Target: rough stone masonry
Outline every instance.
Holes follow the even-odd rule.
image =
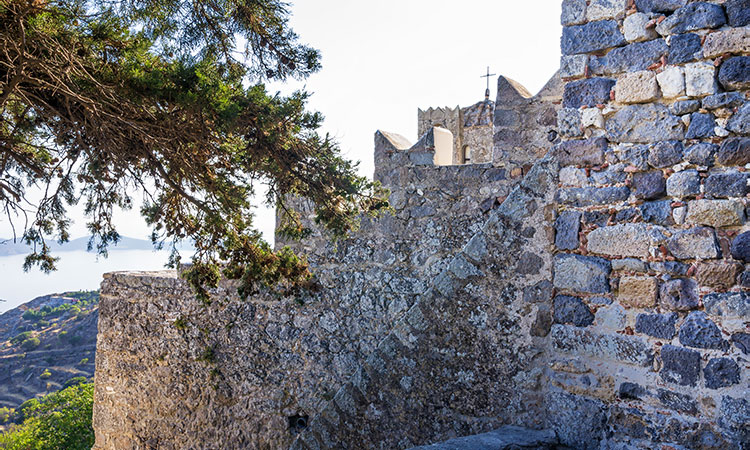
[[[291,299],[261,294],[241,303],[229,282],[214,292],[211,306],[203,306],[174,272],[108,274],[102,282],[94,414],[97,449],[171,448],[406,448],[489,431],[506,424],[550,431],[561,445],[583,449],[750,449],[750,277],[750,0],[563,0],[562,9],[561,70],[541,93],[531,98],[517,83],[500,76],[494,109],[492,163],[435,167],[429,129],[414,146],[399,135],[375,133],[375,176],[390,188],[395,215],[364,221],[360,231],[337,243],[319,233],[296,247],[308,253],[321,289]]]

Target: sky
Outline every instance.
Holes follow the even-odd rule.
[[[416,131],[417,109],[440,106],[468,106],[484,98],[485,80],[481,77],[489,66],[492,73],[501,74],[518,81],[535,94],[559,67],[560,0],[382,0],[372,1],[350,0],[296,0],[290,7],[291,15],[290,24],[304,42],[319,49],[322,54],[322,69],[302,82],[269,85],[269,90],[287,93],[303,88],[312,93],[309,108],[322,112],[326,118],[322,131],[336,137],[347,158],[361,161],[360,172],[372,176],[373,133],[379,129],[401,134],[413,142],[417,140]],[[135,207],[134,211],[117,213],[114,219],[122,235],[146,239],[150,232]],[[272,239],[274,218],[273,211],[263,208],[257,211],[256,222],[268,239]],[[73,238],[86,235],[85,221],[79,208],[71,211]],[[7,220],[0,219],[0,237],[10,236]],[[494,100],[496,77],[492,77],[491,89]]]

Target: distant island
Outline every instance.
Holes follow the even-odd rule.
[[[132,238],[130,237],[121,237],[118,243],[110,247],[109,251],[132,250],[154,250],[154,246],[150,240]],[[19,255],[30,253],[30,248],[18,239],[14,242],[13,238],[0,238],[0,257],[6,256]],[[89,237],[81,237],[62,244],[53,241],[49,243],[50,248],[52,252],[87,251]],[[177,246],[181,250],[192,250],[192,245],[187,243]]]

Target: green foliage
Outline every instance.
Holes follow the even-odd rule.
[[[88,364],[89,360],[89,358],[83,358],[79,361],[78,365],[84,365]]]
[[[92,426],[93,392],[93,384],[78,384],[45,396],[38,400],[34,399],[24,402],[19,408],[18,418],[22,423],[10,427],[8,431],[0,436],[0,448],[7,450],[89,450],[94,445],[94,434]]]
[[[181,330],[186,329],[187,325],[187,320],[182,317],[180,317],[174,321],[174,326],[179,330]]]
[[[33,333],[30,331],[26,331],[20,333],[14,337],[10,339],[10,343],[13,345],[17,345],[26,340],[32,337],[33,337]]]
[[[35,349],[39,346],[41,342],[40,341],[37,337],[30,337],[32,338],[25,339],[21,344],[22,349],[26,351],[30,351]]]
[[[41,379],[47,379],[51,377],[52,375],[52,374],[49,369],[45,369],[39,377]]]
[[[78,291],[61,294],[61,296],[79,299],[77,303],[64,303],[54,308],[48,305],[42,307],[37,309],[27,309],[21,317],[25,320],[42,323],[45,319],[49,319],[59,317],[67,313],[80,317],[84,317],[89,313],[86,309],[89,305],[97,304],[99,300],[99,291]]]
[[[115,2],[104,0],[0,0],[0,202],[8,218],[24,225],[22,240],[33,248],[23,267],[39,266],[43,271],[55,270],[57,258],[50,253],[48,240],[68,241],[68,208],[82,199],[91,237],[88,246],[103,255],[120,237],[112,220],[115,209],[132,207],[134,192],[144,191],[145,203],[141,212],[153,229],[152,239],[157,246],[172,245],[171,265],[180,264],[175,244],[189,239],[197,249],[191,269],[184,274],[204,301],[221,276],[240,280],[240,294],[246,296],[267,285],[286,291],[304,287],[311,277],[306,262],[286,248],[275,252],[254,227],[251,199],[260,183],[267,188],[266,202],[280,207],[284,232],[298,238],[309,232],[285,202],[289,195],[308,198],[315,204],[315,220],[338,237],[357,227],[360,213],[375,214],[387,207],[385,190],[357,174],[357,165],[343,158],[336,142],[317,133],[323,116],[306,110],[307,93],[301,91],[285,97],[265,91],[266,80],[303,79],[320,68],[318,51],[300,43],[288,24],[287,4],[281,0],[154,0]],[[39,202],[28,202],[26,187],[36,185],[44,195]]]
[[[4,407],[0,407],[0,424],[6,424],[10,422],[14,419],[15,413],[15,409],[11,408]]]
[[[88,381],[86,377],[81,376],[71,377],[68,381],[66,381],[63,386],[62,389],[64,389],[68,387],[85,383]]]

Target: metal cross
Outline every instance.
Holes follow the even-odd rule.
[[[485,78],[487,79],[486,82],[487,83],[485,95],[486,98],[489,98],[490,92],[489,87],[489,83],[490,77],[495,75],[497,74],[490,74],[489,67],[488,65],[486,75],[483,75],[479,77],[481,78]]]

